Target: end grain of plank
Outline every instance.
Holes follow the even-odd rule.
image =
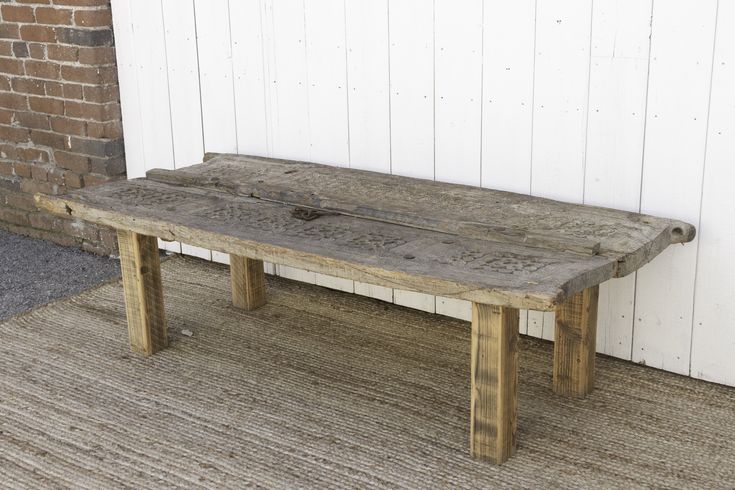
[[[553,386],[556,393],[569,396],[583,397],[592,392],[594,387],[597,315],[599,291],[599,286],[594,286],[575,294],[557,308],[554,353]]]
[[[471,406],[470,451],[474,458],[501,464],[515,453],[517,419],[517,397],[518,335],[519,309],[473,303],[472,310],[471,383]]]
[[[233,306],[251,311],[263,306],[266,302],[266,286],[263,261],[235,255],[230,255],[230,268]]]
[[[164,308],[158,243],[155,237],[124,230],[117,230],[127,317],[131,350],[146,355],[151,355],[167,347],[167,332]]]

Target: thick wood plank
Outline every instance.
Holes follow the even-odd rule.
[[[391,174],[432,179],[435,175],[435,129],[434,125],[435,109],[435,48],[434,44],[435,30],[434,4],[422,0],[390,0],[388,7],[388,30],[389,50],[387,54],[389,63],[390,165]]]
[[[336,211],[341,213],[488,240],[590,254],[600,253],[617,261],[616,276],[623,276],[648,262],[671,243],[690,241],[694,236],[694,227],[683,222],[604,208],[571,204],[509,192],[388,175],[353,169],[335,168],[323,165],[255,157],[220,155],[203,164],[180,171],[151,170],[147,178],[176,185],[217,188],[241,195]]]
[[[482,0],[434,0],[434,58],[435,70],[434,93],[434,107],[435,117],[434,126],[435,180],[466,184],[479,186],[481,181],[481,156],[482,50],[477,48],[482,45]]]
[[[37,196],[39,204],[59,214],[77,217],[170,240],[174,239],[224,252],[379,285],[483,303],[546,310],[551,310],[570,294],[605,280],[614,274],[614,261],[606,257],[571,253],[456,236],[438,232],[338,214],[328,214],[309,221],[296,217],[292,206],[229,194],[221,191],[179,187],[146,180],[132,180],[118,182],[61,196]]]
[[[471,382],[471,404],[470,453],[475,458],[501,464],[515,452],[517,417],[517,376],[518,354],[517,342],[518,338],[519,309],[474,303],[472,309]]]
[[[732,286],[735,282],[735,267],[732,260],[733,244],[735,240],[732,211],[735,207],[735,193],[733,189],[733,163],[735,159],[735,90],[735,32],[735,2],[721,2],[718,9],[717,33],[713,74],[705,173],[704,177],[700,240],[698,254],[690,376],[706,380],[735,386],[735,327],[735,290]]]
[[[156,238],[119,228],[117,233],[120,251],[120,257],[131,350],[146,355],[151,355],[167,346],[167,336],[158,248]]]
[[[533,117],[534,48],[536,20],[536,0],[517,0],[512,2],[483,2],[484,26],[482,41],[483,70],[482,109],[482,187],[530,194],[533,133],[532,127]]]
[[[556,310],[556,324],[554,350],[553,386],[556,393],[565,395],[582,397],[590,393],[594,389],[597,315],[599,292],[599,286],[594,286],[572,296]]]
[[[235,255],[230,255],[230,267],[232,298],[234,306],[240,308],[251,311],[263,306],[266,302],[266,286],[263,261]]]
[[[708,112],[715,106],[710,104],[715,21],[720,2],[713,0],[671,0],[663,2],[654,1],[651,43],[651,55],[640,210],[647,213],[663,213],[699,225],[701,207],[704,164],[691,164],[703,161],[707,145]],[[690,246],[672,247],[637,275],[635,307],[635,332],[633,342],[632,361],[685,375],[689,375],[698,245],[696,241]],[[719,287],[732,287],[723,280]],[[678,82],[674,88],[672,79]]]

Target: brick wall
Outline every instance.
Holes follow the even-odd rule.
[[[0,228],[69,245],[76,245],[96,253],[109,253],[116,248],[114,232],[81,221],[55,217],[36,209],[33,198],[35,192],[56,194],[124,177],[125,169],[117,76],[109,0],[0,0]]]

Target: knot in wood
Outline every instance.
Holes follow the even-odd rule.
[[[300,207],[296,207],[291,211],[291,215],[295,218],[306,221],[310,221],[322,216],[332,214],[336,214],[320,210],[313,209]]]

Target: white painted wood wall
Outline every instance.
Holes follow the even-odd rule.
[[[697,225],[699,236],[692,244],[674,246],[637,274],[603,284],[600,295],[598,351],[682,374],[735,386],[735,181],[735,0],[236,0],[112,0],[129,177],[139,177],[152,167],[177,168],[200,162],[204,151],[233,152],[304,160],[489,187],[682,219]],[[272,265],[271,272],[438,313],[469,318],[469,305],[464,302],[377,287]],[[553,315],[530,311],[522,315],[521,333],[553,339]],[[166,248],[224,262],[227,256],[173,243]]]

